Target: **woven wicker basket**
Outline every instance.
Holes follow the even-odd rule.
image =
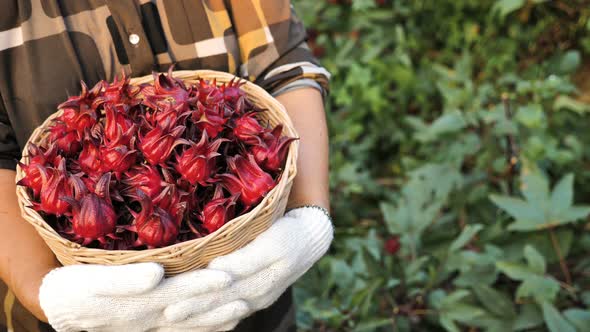
[[[298,141],[294,141],[290,146],[284,171],[277,184],[253,210],[228,222],[217,231],[204,237],[161,248],[135,251],[131,250],[109,250],[86,248],[62,237],[44,221],[40,214],[31,208],[31,198],[25,187],[17,185],[17,195],[22,215],[39,233],[63,265],[82,264],[93,264],[116,265],[140,262],[156,262],[162,264],[169,276],[203,267],[216,257],[228,254],[244,246],[269,227],[285,210],[292,183],[296,173],[296,164]],[[266,120],[273,126],[284,124],[284,134],[293,137],[298,136],[283,106],[263,89],[247,81],[242,87],[248,98],[256,105],[269,111],[259,113],[262,120]],[[216,79],[218,84],[230,81],[234,76],[227,73],[205,70],[196,71],[175,71],[173,76],[189,83],[196,83],[200,78],[208,80]],[[47,134],[45,130],[62,111],[57,111],[33,132],[23,151],[27,151],[30,143],[40,144]],[[132,79],[131,84],[153,83],[152,75]],[[21,168],[17,167],[16,182],[25,175]],[[24,155],[20,162],[28,164],[28,157]]]

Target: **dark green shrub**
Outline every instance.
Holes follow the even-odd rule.
[[[590,106],[577,100],[578,92],[571,78],[590,51],[590,2],[581,0],[435,0],[352,0],[295,0],[295,7],[310,29],[310,43],[333,76],[328,112],[331,134],[331,179],[333,216],[337,225],[335,241],[330,253],[297,284],[298,322],[302,330],[325,331],[580,331],[590,331],[590,226],[589,219],[590,185]]]

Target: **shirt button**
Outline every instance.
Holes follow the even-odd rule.
[[[140,39],[140,37],[136,34],[130,34],[129,37],[129,42],[133,45],[137,45],[139,43]]]

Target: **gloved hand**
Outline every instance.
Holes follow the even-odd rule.
[[[228,273],[209,269],[196,270],[165,279],[163,267],[155,263],[142,263],[118,266],[84,265],[75,265],[58,268],[46,275],[42,283],[39,296],[41,306],[53,328],[60,332],[65,331],[122,331],[141,332],[164,327],[175,330],[175,324],[182,324],[182,328],[189,327],[191,331],[208,331],[212,329],[223,329],[225,324],[232,321],[234,317],[244,317],[250,308],[242,301],[232,301],[212,309],[195,302],[194,313],[188,320],[179,320],[175,323],[168,323],[164,316],[164,311],[170,306],[207,294],[221,292],[231,284],[231,278]]]
[[[316,207],[302,207],[290,211],[285,216],[278,220],[266,231],[245,247],[230,254],[215,259],[209,264],[208,269],[224,271],[231,274],[233,281],[229,287],[214,294],[207,294],[190,298],[167,307],[164,313],[167,320],[172,323],[177,323],[179,328],[184,326],[182,321],[195,319],[203,310],[203,305],[207,304],[210,310],[214,308],[238,301],[247,304],[248,314],[268,307],[292,284],[326,253],[333,238],[333,227],[326,211]],[[221,329],[212,331],[223,331],[233,329],[245,315],[229,315],[218,319],[229,323]]]

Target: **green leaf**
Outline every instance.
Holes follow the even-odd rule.
[[[536,272],[529,267],[521,264],[503,261],[496,262],[496,267],[502,272],[508,276],[512,279],[519,280],[524,280],[536,276]]]
[[[330,275],[333,279],[334,282],[342,287],[350,287],[353,281],[354,277],[354,273],[352,269],[344,260],[338,259],[332,259],[331,262],[331,271]]]
[[[524,249],[524,254],[528,264],[530,268],[534,271],[539,274],[544,274],[546,270],[546,263],[545,259],[534,247],[530,245],[526,245]]]
[[[457,321],[462,322],[468,323],[484,315],[485,313],[483,310],[475,306],[461,303],[457,303],[452,306],[443,308],[443,314],[444,316]]]
[[[552,211],[559,211],[558,215],[562,211],[566,211],[573,203],[573,182],[574,178],[572,174],[568,174],[562,178],[554,188],[551,194],[551,207]]]
[[[590,206],[582,206],[584,205],[573,206],[573,175],[565,175],[555,187],[553,191],[549,194],[548,183],[545,177],[539,173],[530,173],[521,177],[522,183],[521,189],[526,200],[516,198],[507,196],[491,195],[490,198],[496,205],[504,210],[513,217],[516,221],[508,226],[508,230],[523,231],[531,231],[551,228],[573,222],[586,217],[590,212]]]
[[[559,283],[554,279],[550,277],[546,277],[534,275],[524,280],[517,290],[516,295],[517,299],[532,298],[537,302],[550,301],[554,301],[560,289]]]
[[[425,273],[422,270],[429,259],[427,256],[422,256],[406,265],[405,264],[404,274],[408,282],[421,278],[420,276]]]
[[[537,305],[530,303],[526,304],[523,304],[517,317],[514,322],[512,327],[514,331],[529,330],[543,323],[543,317],[541,312]]]
[[[443,299],[441,303],[442,307],[448,306],[452,306],[466,297],[469,296],[469,291],[465,290],[461,289],[463,290],[457,290],[449,294]]]
[[[516,115],[517,121],[529,128],[542,128],[545,124],[545,115],[542,108],[540,104],[530,104],[518,108]]]
[[[456,132],[462,129],[466,126],[466,123],[462,113],[459,111],[446,112],[434,121],[427,127],[423,130],[416,132],[416,139],[424,143],[434,141],[441,135]]]
[[[391,326],[392,322],[392,319],[388,318],[377,318],[366,321],[365,321],[356,326],[356,328],[352,331],[357,332],[363,332],[376,331],[378,328],[386,326]]]
[[[578,332],[590,332],[590,310],[585,310],[575,308],[571,309],[568,309],[563,312],[563,316],[570,322],[575,326]]]
[[[352,4],[352,8],[356,10],[362,11],[365,10],[376,7],[375,6],[375,2],[371,0],[354,0]]]
[[[581,62],[581,56],[580,51],[576,50],[569,50],[562,56],[559,65],[559,69],[560,73],[568,74],[573,72],[580,66]]]
[[[429,163],[410,172],[410,175],[413,181],[424,181],[430,184],[435,194],[435,197],[443,199],[446,198],[451,191],[461,186],[463,179],[458,167],[447,163],[433,164],[435,163]]]
[[[457,131],[465,127],[466,124],[462,114],[458,110],[453,112],[446,113],[434,121],[431,125],[429,129],[432,134],[437,135]]]
[[[460,331],[455,322],[461,322],[468,323],[484,316],[485,312],[481,309],[473,305],[463,302],[463,300],[471,294],[466,290],[462,289],[461,290],[457,290],[447,295],[443,290],[436,290],[431,293],[429,297],[430,304],[439,311],[439,321],[447,331]]]
[[[514,11],[515,11],[521,8],[525,4],[525,0],[499,0],[494,4],[493,11],[498,13],[499,14],[501,18],[503,18]]]
[[[520,299],[525,298],[534,298],[537,302],[548,301],[553,301],[560,289],[559,283],[551,277],[546,277],[543,275],[545,271],[545,259],[533,246],[526,245],[524,251],[525,257],[528,263],[528,267],[518,263],[502,261],[497,262],[496,265],[499,270],[513,279],[522,281],[516,293],[516,297]]]
[[[515,230],[535,230],[538,224],[542,224],[545,220],[545,216],[542,210],[537,207],[535,207],[523,200],[506,196],[491,195],[490,198],[495,205],[504,210],[514,218],[516,222],[510,225],[508,229]]]
[[[543,316],[548,328],[549,328],[550,332],[576,332],[575,328],[571,325],[553,305],[548,302],[543,302],[542,304]]]
[[[441,315],[440,319],[439,320],[441,324],[445,329],[446,331],[451,332],[461,332],[459,328],[454,322],[451,318],[444,315]]]
[[[574,206],[559,214],[554,216],[553,222],[551,222],[544,226],[550,227],[548,225],[559,225],[575,221],[586,218],[590,213],[590,206]]]
[[[528,203],[533,204],[537,204],[537,208],[541,207],[545,204],[549,203],[549,184],[545,176],[537,172],[531,172],[526,174],[521,177],[522,184],[521,189]]]
[[[477,285],[472,288],[478,300],[483,304],[486,309],[495,315],[505,318],[512,318],[516,316],[514,304],[509,297],[505,294],[488,286],[484,285]]]
[[[565,95],[560,95],[556,97],[556,98],[553,104],[553,110],[569,110],[582,115],[590,110],[590,105]]]
[[[484,227],[480,224],[475,224],[473,225],[468,225],[464,228],[459,236],[454,240],[449,248],[449,251],[454,251],[458,250],[462,248]]]

